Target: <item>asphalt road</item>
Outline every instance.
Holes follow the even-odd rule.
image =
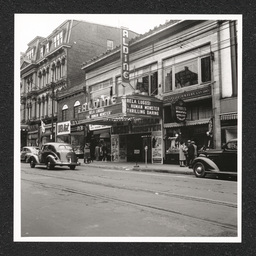
[[[72,171],[64,167],[60,167],[49,171],[44,167],[30,168],[29,164],[21,163],[21,237],[31,238],[36,237],[83,237],[87,238],[94,237],[100,238],[107,237],[237,237],[237,181],[214,179],[199,179],[191,175],[185,175],[158,173],[153,173],[95,168],[83,165]]]

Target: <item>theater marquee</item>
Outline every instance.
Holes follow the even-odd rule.
[[[155,100],[144,98],[146,99],[140,98],[134,98],[136,97],[130,98],[128,97],[123,99],[123,104],[122,102],[123,108],[123,112],[124,114],[137,116],[137,115],[141,116],[150,117],[158,117],[162,115],[162,102],[154,101]]]

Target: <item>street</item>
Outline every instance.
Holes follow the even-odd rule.
[[[29,164],[21,163],[21,237],[237,237],[237,181],[218,179],[199,179],[192,175],[172,174],[148,172],[139,172],[127,170],[115,170],[100,168],[94,168],[83,164],[73,171],[65,167],[57,167],[53,170],[47,170],[43,165],[35,168],[30,168]]]

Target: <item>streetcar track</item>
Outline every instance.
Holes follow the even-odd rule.
[[[146,189],[136,188],[132,188],[121,186],[107,184],[99,182],[92,182],[88,181],[69,178],[46,174],[30,173],[28,174],[37,175],[41,176],[61,179],[85,183],[87,184],[98,185],[111,188],[115,188],[132,191],[139,191],[143,192],[152,193],[153,194],[158,193],[158,195],[163,195],[174,198],[182,199],[186,200],[212,204],[224,206],[232,208],[237,208],[237,204],[235,203],[220,201],[199,197],[195,197],[186,195],[182,195],[163,191],[158,191]]]
[[[195,216],[180,212],[160,207],[134,202],[109,196],[94,194],[70,188],[65,187],[61,185],[56,185],[44,184],[46,183],[31,180],[22,178],[22,180],[27,181],[34,184],[41,185],[42,187],[49,188],[75,194],[79,194],[80,195],[98,199],[104,199],[104,200],[116,202],[128,205],[137,206],[137,207],[149,209],[158,211],[177,215],[191,218],[197,220],[204,221],[204,222],[219,226],[230,230],[235,231],[237,230],[237,226],[235,225],[224,223],[209,219]]]

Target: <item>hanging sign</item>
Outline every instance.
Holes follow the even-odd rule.
[[[128,30],[122,28],[121,31],[122,35],[121,36],[121,68],[122,78],[122,82],[127,83],[129,82],[129,47],[128,42],[129,38],[129,34]]]
[[[176,121],[179,122],[184,122],[186,120],[187,114],[187,110],[185,104],[185,102],[183,100],[179,99],[179,100],[175,102],[173,106],[174,108],[174,116]]]

